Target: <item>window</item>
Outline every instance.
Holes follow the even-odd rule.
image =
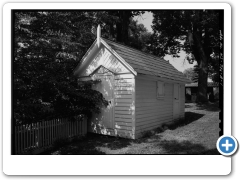
[[[164,90],[165,85],[164,82],[158,81],[157,82],[157,98],[160,99],[164,98],[165,95]]]

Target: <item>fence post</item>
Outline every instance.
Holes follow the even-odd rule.
[[[48,146],[52,145],[57,138],[71,138],[75,136],[83,135],[85,134],[87,130],[85,126],[86,126],[86,119],[84,118],[79,119],[78,117],[76,121],[70,121],[66,118],[62,119],[56,119],[49,121],[44,121],[33,123],[23,125],[19,125],[14,127],[14,133],[13,131],[15,142],[14,140],[13,145],[15,148],[15,154],[21,154],[23,153],[30,148],[44,148]]]

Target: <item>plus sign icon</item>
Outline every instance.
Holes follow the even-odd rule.
[[[218,150],[221,154],[225,156],[229,156],[235,153],[238,147],[238,143],[236,139],[232,136],[221,136],[218,140],[216,144]]]

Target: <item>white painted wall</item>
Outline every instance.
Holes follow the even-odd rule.
[[[101,65],[115,73],[127,73],[130,71],[122,65],[113,54],[108,51],[103,45],[102,48],[97,52],[95,56],[91,61],[87,67],[87,68],[83,70],[83,72],[79,75],[82,76],[88,76]]]
[[[108,128],[102,125],[101,118],[104,119],[101,115],[94,115],[89,123],[88,130],[90,132],[101,134],[131,138],[135,138],[135,77],[129,71],[129,70],[122,65],[115,56],[104,47],[102,47],[91,61],[86,69],[81,73],[80,78],[81,80],[85,80],[94,79],[104,72],[101,68],[95,71],[100,65],[107,69],[119,75],[115,75],[109,72],[104,75],[112,74],[114,80],[112,84],[113,96],[114,97],[113,102],[113,128]],[[103,94],[107,99],[107,94],[112,92],[105,92],[106,89],[102,89]],[[90,75],[90,77],[86,77]]]
[[[165,94],[164,98],[158,99],[157,96],[157,80],[149,78],[142,78],[140,74],[136,78],[136,138],[137,138],[143,135],[144,131],[150,130],[158,127],[162,124],[164,123],[171,122],[173,119],[173,83],[171,82],[165,82],[165,91],[164,89]],[[185,99],[184,90],[184,86],[185,85],[181,84],[180,95],[180,116],[183,117],[184,115],[184,108]]]
[[[115,76],[115,86],[114,90],[115,102],[115,132],[117,136],[132,138],[135,138],[135,80],[134,75],[130,74],[125,74],[123,75],[119,75]]]
[[[171,81],[167,82],[154,76],[154,77],[143,76],[139,74],[135,76],[118,61],[116,57],[103,46],[96,55],[89,64],[87,68],[81,73],[81,77],[86,77],[94,73],[101,73],[104,71],[94,71],[101,65],[113,72],[119,75],[113,75],[114,79],[112,87],[113,87],[114,104],[113,109],[113,128],[107,128],[104,130],[100,130],[94,131],[90,129],[88,131],[97,133],[130,138],[134,139],[140,137],[144,131],[150,130],[160,126],[162,123],[171,122],[173,119],[173,84],[176,83]],[[184,117],[185,99],[184,89],[185,90],[184,84],[181,84],[180,93],[180,117]],[[165,82],[165,90],[164,88],[165,96],[162,98],[157,98],[157,81],[159,80]],[[87,78],[79,78],[85,80],[94,79],[94,75]],[[98,121],[94,121],[95,124]]]

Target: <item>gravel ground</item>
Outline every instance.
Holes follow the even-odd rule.
[[[217,103],[213,104],[204,105],[200,106],[193,103],[186,103],[185,106],[185,119],[182,121],[164,128],[164,131],[156,132],[152,135],[136,140],[132,140],[121,138],[112,137],[93,134],[88,135],[86,138],[57,149],[44,153],[44,154],[61,155],[67,154],[71,155],[80,154],[219,154],[216,148],[216,142],[219,136],[219,111]]]

